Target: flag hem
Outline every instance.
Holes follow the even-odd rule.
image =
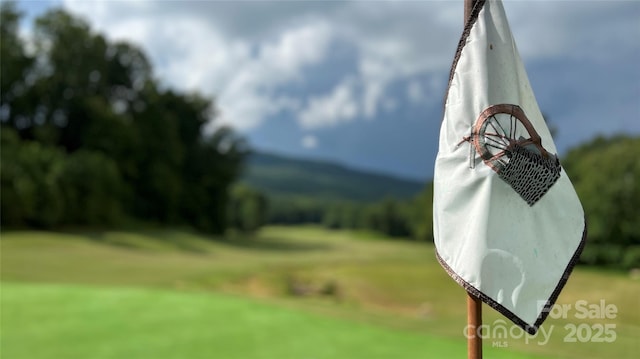
[[[462,34],[458,44],[451,68],[448,82],[447,89],[444,100],[444,104],[445,108],[448,98],[449,92],[456,68],[458,63],[461,56],[462,50],[466,44],[467,39],[471,31],[473,26],[477,20],[480,12],[483,8],[485,4],[486,0],[477,0],[474,4],[468,19],[467,20]]]
[[[578,261],[586,243],[587,231],[586,218],[581,240],[572,257],[564,271],[560,280],[551,294],[534,324],[530,325],[518,316],[502,305],[469,283],[455,272],[438,253],[437,248],[435,252],[437,260],[447,273],[461,286],[468,292],[475,296],[500,313],[531,335],[535,335],[542,323],[546,319],[557,299],[561,291],[564,287],[570,275]]]

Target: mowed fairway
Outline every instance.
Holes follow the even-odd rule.
[[[462,334],[465,323],[464,293],[436,263],[432,245],[380,239],[366,233],[324,230],[312,227],[268,227],[254,238],[236,238],[217,241],[184,231],[99,232],[94,233],[4,232],[0,241],[2,261],[2,312],[0,354],[2,358],[415,358],[465,357],[466,347]],[[485,341],[486,358],[550,357],[561,358],[635,357],[640,347],[639,281],[624,274],[578,269],[557,302],[573,304],[579,299],[598,304],[601,299],[618,307],[618,315],[611,319],[576,319],[572,313],[566,318],[549,318],[543,327],[553,330],[549,338],[508,338],[499,342]],[[585,342],[567,343],[567,324],[593,324],[615,324],[616,340],[612,343]],[[502,318],[485,306],[485,323],[494,324]]]
[[[109,289],[56,285],[10,284],[4,283],[2,299],[3,312],[2,358],[427,358],[459,357],[464,355],[464,348],[458,341],[332,318],[279,307],[231,296],[206,294],[180,293],[158,290],[130,289]],[[506,358],[511,356],[504,352],[495,357]]]

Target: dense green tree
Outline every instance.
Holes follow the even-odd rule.
[[[640,266],[640,205],[640,138],[632,138],[625,136],[618,136],[607,138],[599,137],[570,151],[562,163],[573,183],[585,211],[588,227],[588,241],[581,259],[587,263],[605,265],[622,266],[628,268]]]
[[[61,190],[65,207],[64,221],[69,224],[90,225],[94,226],[118,224],[123,218],[122,203],[126,193],[126,188],[122,180],[117,166],[115,162],[101,153],[87,150],[79,150],[66,157],[61,174]]]
[[[408,206],[403,202],[390,198],[386,198],[380,202],[367,206],[364,211],[364,223],[365,227],[390,236],[401,237],[410,235],[410,231],[408,219]]]
[[[238,185],[233,188],[231,192],[231,198],[229,202],[228,214],[228,218],[230,226],[242,232],[253,233],[265,224],[268,204],[265,195],[258,191],[243,185]]]
[[[408,219],[412,238],[422,241],[433,242],[433,183],[429,182],[419,194],[410,201],[409,206]]]
[[[16,31],[20,16],[12,3],[3,3],[1,15],[2,47],[2,68],[0,115],[7,151],[3,151],[2,188],[2,223],[47,226],[72,223],[96,225],[113,223],[123,216],[164,223],[188,224],[205,231],[222,232],[227,225],[226,214],[229,188],[239,174],[247,149],[246,143],[228,128],[219,128],[206,135],[204,127],[217,117],[213,101],[196,94],[182,94],[160,86],[154,78],[151,65],[143,51],[128,43],[112,42],[92,30],[85,21],[61,10],[51,10],[36,20],[29,54]]]
[[[227,203],[229,199],[229,193],[233,180],[240,175],[242,161],[248,150],[245,141],[239,138],[229,128],[220,128],[211,136],[201,138],[197,147],[190,151],[185,161],[183,169],[183,177],[187,185],[183,198],[183,215],[190,219],[197,228],[207,231],[220,232],[227,226]]]
[[[107,225],[117,223],[122,217],[121,202],[125,189],[114,161],[97,152],[81,150],[67,156],[62,150],[33,141],[20,141],[12,129],[2,129],[2,170],[0,175],[2,180],[2,220],[4,224],[45,228],[61,225]]]
[[[326,206],[322,219],[322,224],[327,227],[337,229],[342,228],[351,229],[363,227],[364,216],[362,215],[362,211],[365,205],[349,201],[336,201]]]
[[[3,2],[0,7],[0,120],[4,123],[11,123],[14,128],[21,129],[29,126],[32,119],[21,114],[31,111],[29,99],[26,93],[28,87],[34,80],[30,71],[36,59],[26,53],[24,44],[18,33],[19,22],[22,15],[15,7],[15,3],[9,2]]]
[[[328,208],[332,205],[331,201],[326,201],[311,197],[305,196],[275,196],[268,197],[268,203],[267,222],[275,224],[301,224],[308,223],[321,224]]]
[[[64,204],[61,189],[62,169],[64,165],[65,156],[62,151],[31,141],[21,142],[14,131],[10,129],[2,129],[2,151],[0,151],[2,167],[1,175],[2,193],[2,217],[3,223],[40,227],[48,227],[59,224],[63,221],[64,211]]]

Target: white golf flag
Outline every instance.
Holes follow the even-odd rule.
[[[478,0],[475,5],[459,44],[451,71],[434,177],[434,237],[438,259],[447,272],[468,291],[510,319],[531,334],[536,332],[556,300],[583,248],[586,231],[583,209],[571,183],[556,157],[557,151],[536,101],[514,41],[501,2]]]

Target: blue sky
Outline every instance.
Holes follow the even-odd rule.
[[[214,97],[221,113],[211,126],[230,125],[246,137],[254,148],[296,156],[329,159],[357,167],[419,179],[432,177],[445,88],[452,59],[462,28],[462,0],[448,1],[145,1],[60,0],[56,1],[22,1],[17,3],[31,18],[53,6],[61,6],[88,21],[94,29],[115,40],[125,40],[138,44],[149,54],[158,77],[165,85]],[[640,1],[566,1],[533,0],[529,1],[504,1],[507,15],[541,109],[557,129],[555,140],[561,156],[570,148],[599,134],[640,133]],[[28,36],[29,28],[27,20],[22,31]]]

